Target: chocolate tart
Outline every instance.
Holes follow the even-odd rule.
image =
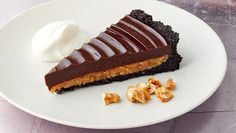
[[[141,10],[133,10],[132,12],[124,17],[117,23],[112,25],[102,32],[96,37],[92,39],[87,43],[83,44],[81,48],[73,51],[69,56],[63,59],[45,75],[45,80],[50,92],[53,93],[60,93],[82,87],[94,85],[99,85],[109,83],[115,81],[122,81],[130,78],[164,72],[173,71],[179,68],[182,57],[177,52],[177,44],[179,40],[179,34],[173,31],[170,25],[165,25],[159,21],[153,21],[152,16],[147,14]]]

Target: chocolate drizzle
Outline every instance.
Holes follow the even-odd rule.
[[[173,54],[172,45],[169,44],[167,39],[162,36],[156,29],[152,27],[148,24],[142,22],[148,22],[149,18],[145,21],[141,21],[134,14],[135,9],[131,14],[126,16],[120,20],[117,24],[112,25],[103,32],[99,34],[96,38],[91,39],[91,41],[85,44],[79,49],[72,52],[72,54],[65,58],[54,68],[45,76],[46,83],[49,89],[54,86],[60,83],[67,81],[76,77],[81,76],[93,72],[103,71],[109,69],[119,66],[133,63],[142,61],[153,58],[156,58],[167,54],[169,55]]]

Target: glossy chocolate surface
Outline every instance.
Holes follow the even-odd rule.
[[[156,31],[152,28],[136,19],[128,15],[123,18],[117,23],[112,25],[103,32],[99,34],[96,38],[91,39],[90,42],[86,43],[79,49],[72,52],[69,56],[65,58],[47,74],[46,74],[45,78],[47,86],[50,88],[58,84],[89,73],[107,70],[115,67],[133,63],[138,62],[144,61],[152,58],[156,58],[171,53],[171,48],[166,42],[164,38]]]

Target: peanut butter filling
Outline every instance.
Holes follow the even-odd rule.
[[[74,86],[78,86],[89,83],[105,79],[110,78],[111,78],[122,75],[126,75],[134,73],[141,71],[150,69],[154,67],[158,66],[164,62],[168,59],[168,55],[165,55],[160,57],[151,59],[144,61],[126,65],[122,66],[121,66],[104,71],[90,73],[83,76],[77,77],[75,78],[56,85],[51,88],[50,87],[50,92],[53,93],[58,90],[69,88]]]

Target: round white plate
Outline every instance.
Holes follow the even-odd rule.
[[[47,120],[67,125],[79,127],[99,129],[116,129],[136,127],[158,123],[177,117],[191,110],[199,105],[209,98],[216,90],[222,81],[225,74],[227,62],[226,53],[223,44],[217,35],[206,23],[189,13],[176,7],[160,2],[148,0],[101,0],[97,1],[93,0],[57,0],[33,8],[19,15],[0,28],[0,94],[11,103],[21,109],[29,113]],[[61,95],[54,95],[49,93],[44,82],[44,76],[55,63],[44,63],[34,58],[31,53],[31,39],[34,33],[49,22],[68,19],[77,21],[82,29],[92,37],[96,35],[107,27],[116,22],[126,14],[132,10],[138,8],[142,9],[153,16],[154,20],[160,20],[166,24],[171,25],[175,31],[179,32],[180,36],[180,41],[178,45],[178,51],[183,57],[180,69],[174,72],[170,72],[153,75],[164,83],[169,77],[173,78],[177,85],[177,89],[173,92],[175,96],[169,103],[162,103],[153,96],[151,101],[145,105],[135,104],[129,103],[125,96],[127,86],[146,81],[149,76],[145,76],[128,80],[123,82],[117,82],[105,85],[90,87],[81,89]],[[108,106],[103,105],[101,97],[101,92],[116,92],[120,94],[122,101],[121,103]]]

